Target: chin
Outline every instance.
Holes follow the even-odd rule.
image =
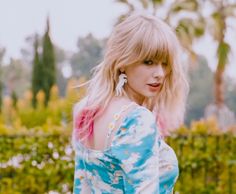
[[[152,98],[156,96],[156,94],[152,95],[149,95],[148,98]]]
[[[145,95],[144,94],[145,98],[151,98],[156,96],[156,93],[149,93]]]

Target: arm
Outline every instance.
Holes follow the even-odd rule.
[[[159,193],[159,179],[158,164],[159,156],[158,158],[159,142],[159,132],[158,132],[154,117],[151,112],[144,108],[140,107],[131,112],[126,118],[121,126],[117,132],[114,138],[112,145],[112,153],[119,163],[123,172],[124,180],[125,193],[155,193],[155,194]]]

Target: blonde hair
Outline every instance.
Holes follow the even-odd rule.
[[[86,107],[91,110],[100,108],[100,114],[107,106],[111,99],[115,94],[115,90],[120,72],[120,68],[142,62],[147,59],[151,59],[157,61],[166,61],[169,69],[162,88],[155,98],[145,100],[144,105],[145,106],[156,114],[160,118],[164,124],[166,129],[172,129],[178,127],[183,121],[184,117],[186,97],[189,89],[183,65],[180,61],[180,52],[181,48],[178,40],[175,34],[167,24],[154,16],[143,13],[134,13],[126,18],[125,20],[116,25],[108,41],[103,61],[99,65],[94,68],[93,78],[90,80],[87,92],[88,102]],[[125,96],[126,94],[124,90],[122,92]]]

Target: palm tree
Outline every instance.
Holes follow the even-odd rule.
[[[223,77],[225,70],[226,67],[228,63],[228,57],[231,49],[230,44],[227,43],[225,39],[226,37],[226,33],[228,29],[229,25],[228,27],[226,23],[227,18],[236,16],[234,11],[236,11],[236,3],[231,3],[230,4],[228,0],[215,1],[211,0],[211,5],[215,8],[214,11],[211,16],[212,20],[211,26],[210,26],[213,31],[211,31],[212,34],[214,38],[217,42],[218,43],[217,48],[217,57],[218,59],[217,66],[214,78],[215,80],[215,104],[219,107],[223,106],[224,104],[224,82]]]
[[[236,3],[232,3],[228,0],[224,0],[218,1],[211,0],[210,2],[214,10],[209,19],[210,32],[213,36],[217,44],[217,65],[216,70],[214,76],[214,104],[209,105],[206,109],[206,116],[210,116],[215,115],[219,123],[220,127],[224,129],[235,122],[235,117],[232,111],[225,105],[224,94],[224,74],[226,67],[228,63],[228,57],[231,50],[230,44],[226,42],[226,34],[229,27],[226,22],[228,18],[234,18],[236,17],[235,13],[236,9]]]

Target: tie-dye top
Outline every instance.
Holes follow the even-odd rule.
[[[137,106],[126,115],[118,129],[116,130],[110,145],[107,149],[101,151],[88,148],[78,141],[74,140],[75,158],[74,188],[72,193],[79,194],[121,194],[125,193],[130,194],[136,193],[161,194],[170,194],[172,190],[178,175],[178,164],[173,150],[165,144],[163,140],[161,140],[153,114],[145,108],[140,106]]]

